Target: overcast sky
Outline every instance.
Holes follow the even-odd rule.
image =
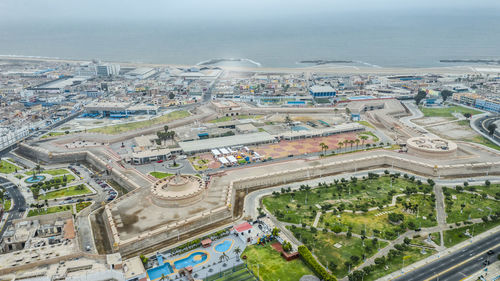
[[[93,19],[126,20],[169,19],[173,20],[220,19],[250,19],[297,16],[331,15],[357,12],[386,13],[402,11],[409,13],[424,10],[434,13],[453,13],[458,11],[463,12],[471,9],[476,10],[483,10],[489,13],[500,11],[500,0],[299,0],[167,0],[29,0],[0,0],[0,20],[9,22],[39,20],[86,20]]]

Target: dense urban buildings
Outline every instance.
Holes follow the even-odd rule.
[[[498,99],[500,78],[493,69],[447,68],[412,70],[335,69],[326,67],[283,69],[242,69],[215,65],[179,66],[1,57],[0,62],[0,142],[2,153],[0,168],[2,211],[0,250],[0,275],[2,280],[410,280],[458,279],[476,280],[487,267],[490,277],[499,275],[500,203],[500,144]]]

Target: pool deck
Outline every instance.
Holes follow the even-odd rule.
[[[241,253],[246,249],[246,244],[240,239],[232,234],[217,240],[213,241],[211,246],[206,248],[201,247],[201,246],[190,251],[179,255],[169,256],[163,253],[163,263],[170,263],[174,272],[165,276],[173,277],[173,276],[178,274],[179,269],[175,268],[174,263],[188,257],[194,253],[199,252],[207,253],[207,260],[193,266],[193,276],[198,276],[198,278],[204,278],[228,269],[232,267],[244,263],[233,251],[236,247],[240,247]],[[216,246],[229,240],[231,242],[231,246],[224,252],[220,252],[215,249]],[[220,257],[225,253],[230,259],[224,262],[219,262]],[[175,280],[188,280],[180,278]],[[159,278],[150,280],[159,280]]]

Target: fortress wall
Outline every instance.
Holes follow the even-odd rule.
[[[231,218],[231,210],[225,207],[222,207],[217,210],[211,212],[206,212],[189,219],[170,224],[151,231],[145,232],[135,237],[125,240],[116,239],[112,242],[118,244],[118,250],[123,256],[147,249],[168,241],[172,244],[178,242],[177,238],[187,234],[194,236],[198,234],[202,228],[210,227],[210,225],[217,225],[218,223]]]

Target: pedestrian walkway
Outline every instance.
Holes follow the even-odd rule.
[[[386,211],[379,213],[375,214],[375,217],[381,216],[387,214],[392,213],[392,211]]]
[[[319,220],[322,214],[322,212],[318,212],[316,215],[313,225],[313,227],[317,227]]]

